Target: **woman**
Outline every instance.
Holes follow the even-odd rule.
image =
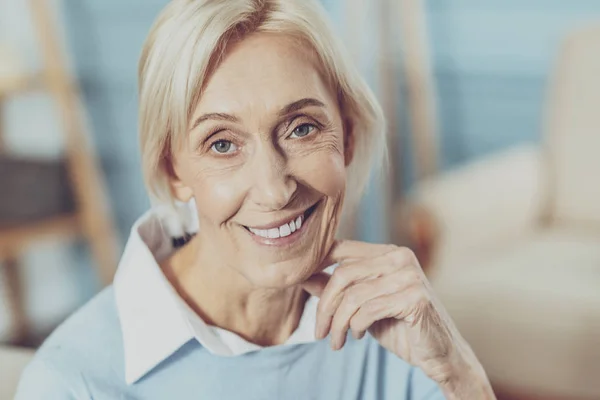
[[[494,399],[483,369],[438,302],[411,251],[393,246],[334,240],[345,198],[347,211],[357,202],[374,161],[383,158],[383,122],[381,110],[369,89],[339,48],[317,0],[173,0],[160,15],[145,44],[140,63],[140,125],[143,168],[151,194],[161,203],[136,222],[112,287],[108,288],[63,324],[42,347],[22,378],[18,399],[408,399]]]

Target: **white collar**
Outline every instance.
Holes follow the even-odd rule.
[[[236,334],[219,328],[207,325],[181,298],[170,284],[160,268],[157,261],[163,259],[173,251],[172,238],[183,234],[196,232],[198,227],[193,203],[177,207],[177,216],[170,208],[162,207],[153,208],[146,213],[134,224],[114,280],[114,289],[116,304],[122,331],[125,362],[125,380],[128,385],[134,383],[192,339],[196,340],[211,353],[222,356],[234,356],[262,349],[258,345],[248,342]],[[288,340],[286,345],[316,341],[314,331],[318,299],[312,296],[307,302],[298,327]],[[182,225],[181,220],[189,221]]]

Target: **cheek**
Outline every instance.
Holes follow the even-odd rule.
[[[344,159],[342,155],[336,152],[315,152],[306,156],[294,163],[293,172],[294,176],[304,184],[318,192],[326,196],[333,198],[337,198],[344,192],[346,183],[346,173]]]
[[[192,178],[190,180],[190,186],[192,189],[198,210],[200,219],[212,221],[218,224],[235,214],[243,200],[244,192],[239,182],[229,173],[224,173],[224,171],[215,172],[214,170],[203,168],[196,168]]]
[[[229,205],[238,203],[241,196],[239,188],[231,179],[217,179],[213,180],[208,180],[204,184],[199,186],[197,195],[199,196],[206,197],[206,201],[208,201],[217,204],[224,204]]]

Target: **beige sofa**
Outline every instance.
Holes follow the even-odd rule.
[[[579,398],[600,399],[600,25],[579,30],[569,35],[559,57],[556,70],[551,80],[543,145],[524,144],[475,161],[422,183],[415,190],[407,207],[409,220],[422,219],[428,226],[420,232],[432,232],[430,243],[423,244],[423,237],[417,238],[421,249],[429,249],[429,275],[438,294],[484,364],[491,378],[497,385],[521,392],[572,399]]]
[[[0,400],[12,400],[14,397],[16,388],[22,371],[33,355],[33,351],[31,350],[13,347],[0,346]]]

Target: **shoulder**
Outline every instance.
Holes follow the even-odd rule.
[[[48,393],[61,393],[57,398],[88,398],[87,386],[90,382],[101,380],[122,379],[123,348],[119,321],[114,299],[113,288],[109,287],[95,297],[70,317],[54,331],[39,349],[31,362],[24,371],[19,387],[19,393],[29,393],[24,397],[16,397],[31,399],[42,398],[30,393],[33,389],[48,398]]]
[[[72,315],[56,329],[42,345],[36,354],[36,358],[42,358],[53,363],[75,363],[85,365],[89,362],[103,361],[108,355],[106,350],[110,349],[109,353],[113,353],[122,348],[121,332],[112,285],[96,296]]]
[[[42,358],[36,357],[26,368],[22,373],[15,400],[36,400],[49,399],[56,400],[77,399],[79,398],[84,399],[88,397],[77,396],[77,391],[56,368],[46,363]]]

